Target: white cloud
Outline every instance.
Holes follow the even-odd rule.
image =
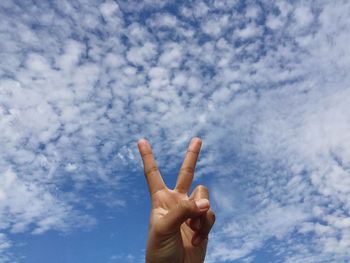
[[[348,256],[350,189],[349,175],[350,149],[348,132],[350,125],[348,106],[350,78],[350,54],[348,50],[350,23],[348,16],[350,5],[344,2],[339,6],[326,1],[313,6],[309,3],[298,5],[284,1],[249,4],[244,8],[236,1],[197,2],[178,7],[180,15],[171,14],[166,2],[106,1],[102,4],[92,1],[81,5],[78,13],[70,2],[52,3],[63,15],[49,8],[39,12],[37,8],[28,9],[29,16],[20,7],[11,15],[1,13],[0,71],[5,73],[0,80],[0,171],[7,183],[0,186],[0,201],[1,231],[41,233],[51,229],[62,231],[69,229],[74,222],[67,220],[72,214],[89,225],[91,220],[82,207],[79,211],[76,204],[82,199],[91,206],[96,200],[87,200],[82,193],[86,185],[99,185],[100,189],[113,204],[123,206],[126,200],[116,199],[109,187],[118,187],[123,179],[124,170],[141,171],[135,141],[143,135],[149,138],[166,173],[176,168],[187,140],[194,135],[203,136],[204,148],[198,166],[198,176],[210,182],[219,215],[209,250],[208,261],[253,261],[254,252],[273,242],[272,253],[286,262],[302,262],[303,256],[311,262],[340,261]],[[5,255],[12,244],[3,233],[0,237],[0,255]],[[35,17],[40,29],[31,28],[31,17]],[[67,193],[60,187],[68,182],[73,188]],[[265,22],[261,12],[267,12]]]
[[[338,53],[342,49],[341,38],[346,38],[349,21],[342,15],[348,7],[333,9],[326,5],[321,15],[323,21],[329,15],[341,17],[337,26],[332,25],[331,34],[329,26],[322,26],[312,38],[301,47],[306,48],[311,55],[302,55],[296,64],[310,74],[303,80],[292,82],[275,90],[258,91],[258,98],[253,96],[248,102],[240,95],[234,97],[234,101],[218,108],[221,113],[230,112],[232,121],[225,124],[222,129],[230,128],[231,133],[225,133],[226,148],[236,149],[232,159],[232,182],[224,188],[216,188],[214,195],[218,207],[223,212],[218,215],[226,218],[219,223],[230,222],[237,227],[233,229],[217,226],[217,231],[213,236],[212,251],[207,262],[232,261],[238,258],[242,260],[262,247],[272,236],[281,238],[279,247],[275,248],[277,254],[284,256],[285,262],[306,262],[341,261],[348,258],[348,227],[347,229],[349,199],[348,168],[348,132],[350,121],[346,104],[350,97],[348,90],[349,80],[345,74],[340,78],[333,68],[341,69],[349,68],[348,52],[341,51],[342,55]],[[276,59],[271,65],[276,71],[268,73],[258,65],[257,70],[265,76],[255,78],[258,83],[270,76],[272,84],[288,77],[282,68],[277,68]],[[284,65],[293,65],[293,53],[288,48],[279,50],[273,54],[287,58]],[[246,206],[237,203],[237,195],[227,195],[229,187],[240,195],[239,202],[250,203],[261,208],[248,212]],[[287,205],[285,211],[279,216],[271,211],[270,206],[274,199],[280,204]],[[291,218],[288,211],[302,211],[297,220],[288,224],[287,218]],[[307,234],[294,238],[288,235],[289,231],[305,231],[308,224]],[[257,226],[263,210],[273,218],[265,219]],[[286,229],[286,232],[274,232],[273,228],[266,227],[268,222],[280,229]],[[270,54],[255,64],[268,65]],[[242,233],[243,237],[230,243],[231,235]],[[216,95],[219,91],[214,93],[212,98],[216,103],[223,100]],[[309,22],[304,22],[300,32],[305,35],[305,25],[310,25],[311,17]],[[245,170],[239,166],[246,167],[245,161],[250,163],[251,169]],[[246,213],[254,215],[251,223],[246,218]],[[285,225],[281,226],[274,218],[280,218]],[[327,41],[327,34],[333,36],[331,42]],[[302,73],[295,67],[291,72]],[[242,69],[237,80],[242,80]],[[242,107],[229,107],[233,105],[238,106],[242,100]],[[251,80],[245,80],[247,84],[255,83]],[[226,154],[225,147],[218,148]],[[253,228],[245,232],[247,225]],[[287,242],[286,247],[282,246],[283,242]],[[343,30],[338,30],[341,23]],[[223,180],[226,185],[229,180]],[[291,203],[294,207],[288,207]],[[252,238],[243,239],[247,236]],[[225,171],[223,177],[227,176]]]
[[[212,16],[205,20],[204,21],[202,25],[203,32],[214,37],[216,37],[220,35],[225,29],[228,25],[230,21],[230,19],[229,15],[223,15],[219,16]]]
[[[2,184],[0,187],[0,191],[3,201],[0,207],[1,230],[9,230],[14,233],[24,232],[29,230],[36,234],[42,233],[50,229],[68,230],[71,226],[70,224],[78,220],[80,221],[80,226],[88,226],[95,222],[92,218],[81,216],[68,204],[54,196],[49,188],[45,188],[39,184],[21,179],[10,168],[1,175]]]
[[[7,238],[5,234],[1,233],[0,234],[0,262],[18,262],[12,255],[8,253],[8,251],[12,246],[13,245],[11,241]]]
[[[246,10],[245,15],[247,18],[254,19],[258,18],[261,13],[260,7],[258,5],[254,5],[252,4],[248,6]]]
[[[149,20],[148,21],[151,28],[173,28],[177,26],[178,26],[179,21],[178,21],[177,17],[171,14],[165,13],[162,12],[157,14]]]
[[[270,29],[275,30],[279,28],[283,25],[283,21],[277,16],[273,15],[269,14],[271,15],[268,15],[267,19],[266,24]]]
[[[294,11],[294,17],[299,28],[300,27],[305,27],[310,25],[310,24],[313,20],[313,14],[308,6],[298,6]]]
[[[245,27],[246,28],[239,29],[234,32],[234,37],[237,36],[240,38],[245,39],[247,39],[261,35],[261,30],[259,28],[252,24],[250,24]]]
[[[174,43],[172,43],[164,47],[164,51],[162,53],[159,58],[159,64],[163,65],[166,67],[170,67],[172,68],[179,67],[182,61],[183,54],[182,53],[182,46]]]
[[[147,65],[147,62],[153,58],[157,54],[155,45],[154,45],[151,43],[145,43],[141,46],[137,47],[132,47],[127,53],[127,59],[132,63],[138,65]]]
[[[117,2],[113,1],[107,1],[100,5],[101,14],[102,13],[105,17],[109,18],[111,17],[116,13],[118,13],[119,9]]]
[[[64,71],[69,72],[74,69],[77,65],[81,56],[82,56],[85,48],[82,44],[82,43],[72,40],[68,40],[65,44],[64,51],[62,54],[56,61],[57,66],[59,67]]]

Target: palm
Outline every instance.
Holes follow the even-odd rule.
[[[207,236],[214,222],[215,218],[214,214],[209,208],[209,197],[208,190],[203,186],[197,186],[189,197],[187,194],[192,183],[195,167],[200,149],[202,140],[195,138],[191,143],[186,154],[184,161],[181,167],[175,189],[171,190],[166,187],[155,162],[151,148],[146,140],[140,140],[138,145],[143,160],[145,173],[151,196],[152,204],[146,262],[151,263],[157,262],[158,263],[167,262],[182,263],[186,262],[197,263],[203,263],[207,244]],[[204,206],[199,205],[200,201]]]
[[[178,262],[184,262],[199,263],[203,262],[205,256],[206,248],[206,242],[202,242],[198,247],[193,246],[191,242],[194,234],[194,231],[185,223],[183,223],[178,231],[169,236],[168,242],[174,245],[171,250],[173,252],[169,256],[170,259],[174,259],[178,258]],[[172,209],[182,200],[188,200],[189,196],[186,194],[180,193],[174,190],[166,189],[159,191],[152,195],[152,203],[156,205],[152,208],[151,217],[151,225],[157,225],[168,212]]]

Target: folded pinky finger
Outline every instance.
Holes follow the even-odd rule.
[[[192,230],[192,231],[197,232],[201,229],[201,227],[203,224],[203,220],[206,219],[206,214],[203,215],[199,217],[193,218],[187,220],[186,223]]]

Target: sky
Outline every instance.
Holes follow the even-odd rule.
[[[149,196],[136,143],[142,136],[150,140],[163,177],[169,187],[173,187],[189,140],[196,135],[202,138],[203,145],[196,171],[194,185],[205,184],[211,193],[211,204],[218,217],[210,237],[206,262],[248,262],[348,262],[350,258],[350,52],[350,2],[339,0],[297,1],[218,0],[178,1],[150,0],[141,1],[111,0],[0,0],[0,263],[116,263],[143,263],[150,205]]]

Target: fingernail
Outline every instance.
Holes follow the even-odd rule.
[[[144,139],[140,139],[137,143],[137,145],[139,148],[140,149],[144,149],[146,144],[145,140]]]
[[[198,246],[201,242],[202,240],[200,236],[195,236],[194,241],[193,239],[193,244],[194,246]]]
[[[195,202],[197,206],[200,210],[203,210],[209,208],[210,204],[209,206],[209,200],[207,199],[198,199],[200,200],[196,200]]]
[[[202,141],[199,137],[195,137],[191,139],[191,144],[196,142],[201,143]]]

